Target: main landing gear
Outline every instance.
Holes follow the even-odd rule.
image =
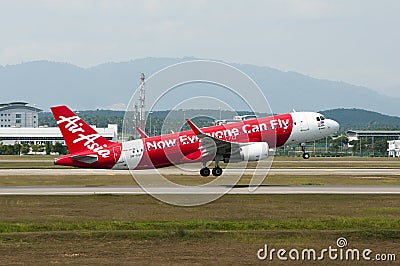
[[[310,158],[310,154],[306,151],[305,143],[301,143],[300,145],[303,153],[303,156],[302,154],[303,159],[308,159]]]
[[[210,169],[207,167],[202,167],[204,168],[200,169],[200,175],[204,177],[206,177],[210,175]]]
[[[219,166],[217,166],[213,168],[212,171],[209,171],[211,170],[207,167],[202,167],[204,168],[200,169],[200,175],[204,177],[205,177],[209,176],[211,172],[212,172],[213,177],[214,176],[218,176],[222,175],[223,171]]]
[[[212,170],[212,175],[217,177],[218,176],[222,175],[223,171],[222,168],[220,168],[218,164],[219,163],[219,159],[218,161],[216,157],[215,162],[215,166]],[[210,175],[210,169],[206,166],[206,162],[203,162],[203,167],[200,171],[200,175],[204,177],[206,177]]]
[[[212,170],[212,174],[215,176],[219,176],[221,175],[223,171],[222,168],[221,168],[218,166],[214,167]]]

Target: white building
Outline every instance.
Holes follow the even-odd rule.
[[[29,106],[24,102],[12,102],[0,104],[0,128],[23,127],[35,128],[38,127],[38,112],[41,112],[42,110],[36,107]]]
[[[387,150],[389,154],[389,157],[400,157],[400,140],[390,140],[392,141],[387,141],[388,143],[388,148]]]
[[[58,127],[38,127],[34,128],[12,127],[0,127],[0,140],[4,145],[23,144],[45,144],[46,142],[50,142],[53,144],[59,142],[65,145],[61,132]],[[107,128],[98,128],[95,126],[90,126],[93,128],[101,135],[110,140],[114,141],[118,140],[118,124],[109,124]]]
[[[240,115],[242,116],[236,115],[238,116],[234,116],[233,119],[229,119],[215,120],[214,123],[215,125],[219,125],[231,123],[253,119],[255,119],[258,117],[255,115]]]
[[[395,131],[377,130],[350,130],[346,133],[350,142],[354,140],[357,141],[362,138],[381,138],[379,137],[395,138],[400,139],[400,131]]]

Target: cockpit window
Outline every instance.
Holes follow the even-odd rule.
[[[320,121],[320,117],[317,117],[316,120],[319,121]]]
[[[325,117],[324,116],[320,116],[321,121],[322,120],[325,120]]]

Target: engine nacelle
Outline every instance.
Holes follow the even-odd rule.
[[[268,153],[269,149],[268,143],[264,142],[260,142],[258,143],[254,143],[240,148],[240,156],[242,161],[257,161],[262,160],[268,157]]]

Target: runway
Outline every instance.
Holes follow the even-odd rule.
[[[227,194],[236,195],[240,194],[243,195],[278,194],[400,194],[400,186],[313,186],[261,186],[253,192],[249,192],[249,187],[245,186],[238,186],[231,189]],[[148,193],[139,187],[129,186],[111,187],[107,186],[97,187],[72,187],[74,186],[62,187],[52,186],[44,187],[31,186],[29,187],[0,187],[0,196],[13,195],[100,195],[104,194],[123,195],[143,195]],[[180,187],[176,188],[164,187],[152,187],[148,189],[151,194],[191,195],[222,194],[226,193],[227,187],[222,186],[218,187],[197,186],[195,187]]]
[[[237,186],[229,190],[228,194],[337,194],[400,194],[400,186],[291,186],[270,186],[260,186],[257,190],[251,189],[245,186]],[[100,186],[96,187],[84,186],[5,186],[0,188],[0,195],[88,195],[101,194],[142,195],[148,193],[136,186]],[[390,176],[400,176],[400,169],[396,168],[320,168],[307,167],[309,168],[273,168],[269,170],[268,168],[258,168],[255,174],[266,175],[311,176],[323,175],[334,176],[355,176],[359,177]],[[14,176],[88,176],[107,175],[111,176],[120,175],[130,175],[130,170],[124,170],[90,169],[72,168],[54,168],[50,169],[0,169],[0,175],[6,178]],[[183,186],[179,187],[162,187],[155,185],[148,189],[153,194],[180,194],[184,195],[197,194],[223,194],[227,192],[228,186],[199,186],[187,187]],[[133,175],[145,176],[149,176],[157,174],[168,175],[188,175],[200,178],[197,165],[184,165],[182,166],[147,170],[133,171]],[[248,175],[254,174],[255,169],[230,168],[224,170],[224,175],[238,176],[243,174]]]
[[[400,169],[396,168],[327,168],[275,168],[271,169],[257,168],[257,174],[282,175],[347,175],[360,176],[383,175],[396,175],[400,176]],[[54,169],[0,169],[0,176],[58,176],[62,175],[66,176],[73,175],[130,175],[129,170],[114,170],[100,169],[56,168]],[[151,175],[155,174],[172,175],[198,175],[199,168],[186,168],[170,167],[168,168],[144,170],[133,171],[134,175]],[[250,169],[228,168],[230,169],[224,169],[224,175],[231,175],[246,174],[250,175],[254,173],[254,169]]]

